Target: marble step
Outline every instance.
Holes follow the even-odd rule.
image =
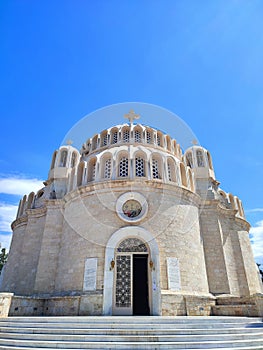
[[[177,327],[172,327],[168,329],[154,328],[148,327],[142,326],[138,329],[130,328],[128,326],[124,328],[110,328],[110,326],[103,328],[93,328],[89,327],[81,328],[72,328],[66,327],[60,328],[38,327],[32,327],[22,326],[20,327],[0,327],[0,335],[3,333],[13,333],[32,334],[30,333],[39,334],[57,334],[96,335],[101,335],[105,334],[110,335],[126,335],[127,333],[133,335],[155,335],[159,334],[166,335],[191,335],[214,334],[229,334],[252,333],[257,333],[261,331],[260,327],[250,328],[206,328],[198,328],[190,329],[192,328],[181,329]],[[262,335],[263,333],[263,324],[262,326]]]
[[[143,342],[139,340],[135,342],[117,342],[117,343],[98,341],[94,342],[53,341],[35,341],[30,342],[30,347],[27,340],[20,340],[4,339],[0,338],[0,346],[5,349],[8,347],[17,347],[24,350],[25,347],[31,348],[50,349],[54,348],[57,349],[96,349],[208,349],[219,348],[221,349],[238,347],[242,348],[247,347],[251,348],[252,347],[259,350],[263,350],[263,344],[262,339],[252,340],[222,341],[214,341],[192,342],[189,341],[185,342],[174,342],[170,341],[164,342],[153,342],[151,341]]]
[[[169,335],[157,334],[153,335],[145,334],[133,335],[128,332],[128,334],[119,334],[115,335],[105,334],[96,335],[92,334],[56,334],[22,333],[1,333],[0,336],[3,339],[14,339],[18,340],[21,339],[31,341],[51,341],[84,342],[134,342],[139,340],[143,342],[192,342],[215,341],[228,341],[247,340],[262,339],[263,343],[263,332],[259,333],[250,333],[228,334],[223,334],[181,335],[167,334]]]

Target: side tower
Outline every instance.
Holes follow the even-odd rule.
[[[237,197],[229,193],[225,193],[219,186],[220,183],[216,180],[215,174],[210,153],[204,148],[196,145],[186,150],[184,157],[187,165],[191,167],[193,171],[196,183],[197,193],[201,196],[200,213],[200,224],[205,256],[207,275],[210,293],[217,297],[217,305],[214,309],[215,314],[227,314],[232,315],[236,314],[245,315],[249,315],[253,313],[248,304],[255,304],[251,297],[257,293],[262,292],[262,284],[258,276],[258,270],[253,258],[253,254],[249,238],[249,231],[250,225],[246,220],[241,200]],[[234,302],[235,306],[231,306]]]

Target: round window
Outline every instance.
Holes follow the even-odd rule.
[[[119,197],[116,203],[116,211],[119,217],[123,220],[129,222],[137,222],[143,219],[146,215],[148,210],[148,206],[147,201],[144,196],[137,192],[126,192]]]

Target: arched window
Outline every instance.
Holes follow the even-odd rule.
[[[139,252],[143,253],[144,252],[148,252],[148,250],[146,245],[144,242],[137,238],[127,238],[119,244],[117,248],[117,252]]]
[[[107,132],[105,132],[101,134],[101,147],[107,146],[108,144],[108,136]]]
[[[152,161],[152,178],[155,179],[161,179],[162,177],[162,173],[161,162],[158,156],[153,156]]]
[[[145,159],[141,156],[139,155],[135,157],[135,176],[138,177],[144,177],[145,175]]]
[[[67,161],[67,157],[68,153],[67,150],[62,150],[61,153],[59,166],[62,167],[66,167]]]
[[[186,165],[190,167],[191,168],[193,168],[193,160],[192,153],[190,152],[186,154]]]
[[[122,133],[123,142],[128,143],[130,140],[130,130],[126,128],[126,129],[123,130]]]
[[[135,142],[136,142],[140,143],[141,141],[141,131],[139,130],[135,130],[134,133],[134,138]]]
[[[71,158],[71,168],[73,168],[76,164],[77,155],[76,152],[73,152]]]
[[[119,165],[118,174],[119,177],[128,177],[129,171],[129,161],[127,156],[122,156],[119,161]]]
[[[83,177],[85,164],[86,163],[82,162],[78,165],[77,176],[77,187],[82,186],[83,182]]]
[[[97,148],[98,140],[98,135],[97,135],[93,137],[92,142],[92,150],[95,150]]]
[[[168,181],[175,182],[176,182],[176,178],[175,163],[173,159],[169,158],[168,157],[167,164],[167,175]]]
[[[51,170],[54,168],[57,154],[57,152],[56,150],[53,154],[51,165]]]
[[[187,187],[187,183],[186,172],[185,167],[183,163],[180,163],[180,169],[181,177],[181,181],[183,186]]]
[[[96,159],[94,158],[90,160],[88,168],[88,182],[94,181],[96,177]]]
[[[111,144],[115,144],[118,143],[118,129],[114,128],[116,129],[112,129],[111,132]]]
[[[146,133],[146,141],[149,145],[150,144],[153,142],[153,136],[151,131],[149,130],[147,130]]]
[[[198,167],[203,167],[205,166],[204,161],[203,152],[201,150],[197,150],[196,153],[197,163]]]
[[[236,209],[236,207],[233,195],[231,194],[229,194],[229,199],[232,209]]]
[[[107,158],[104,163],[104,176],[102,176],[106,179],[110,179],[112,175],[112,160],[111,158]]]

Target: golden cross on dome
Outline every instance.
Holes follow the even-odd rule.
[[[198,143],[198,142],[195,138],[194,141],[193,139],[191,143],[194,145],[197,145]]]
[[[66,141],[66,144],[70,146],[71,145],[73,144],[73,141],[69,139],[69,140]]]
[[[134,114],[136,113],[132,110],[131,109],[129,113],[124,115],[124,118],[128,119],[130,123],[131,127],[133,125],[133,121],[140,118],[140,115],[136,114]]]

